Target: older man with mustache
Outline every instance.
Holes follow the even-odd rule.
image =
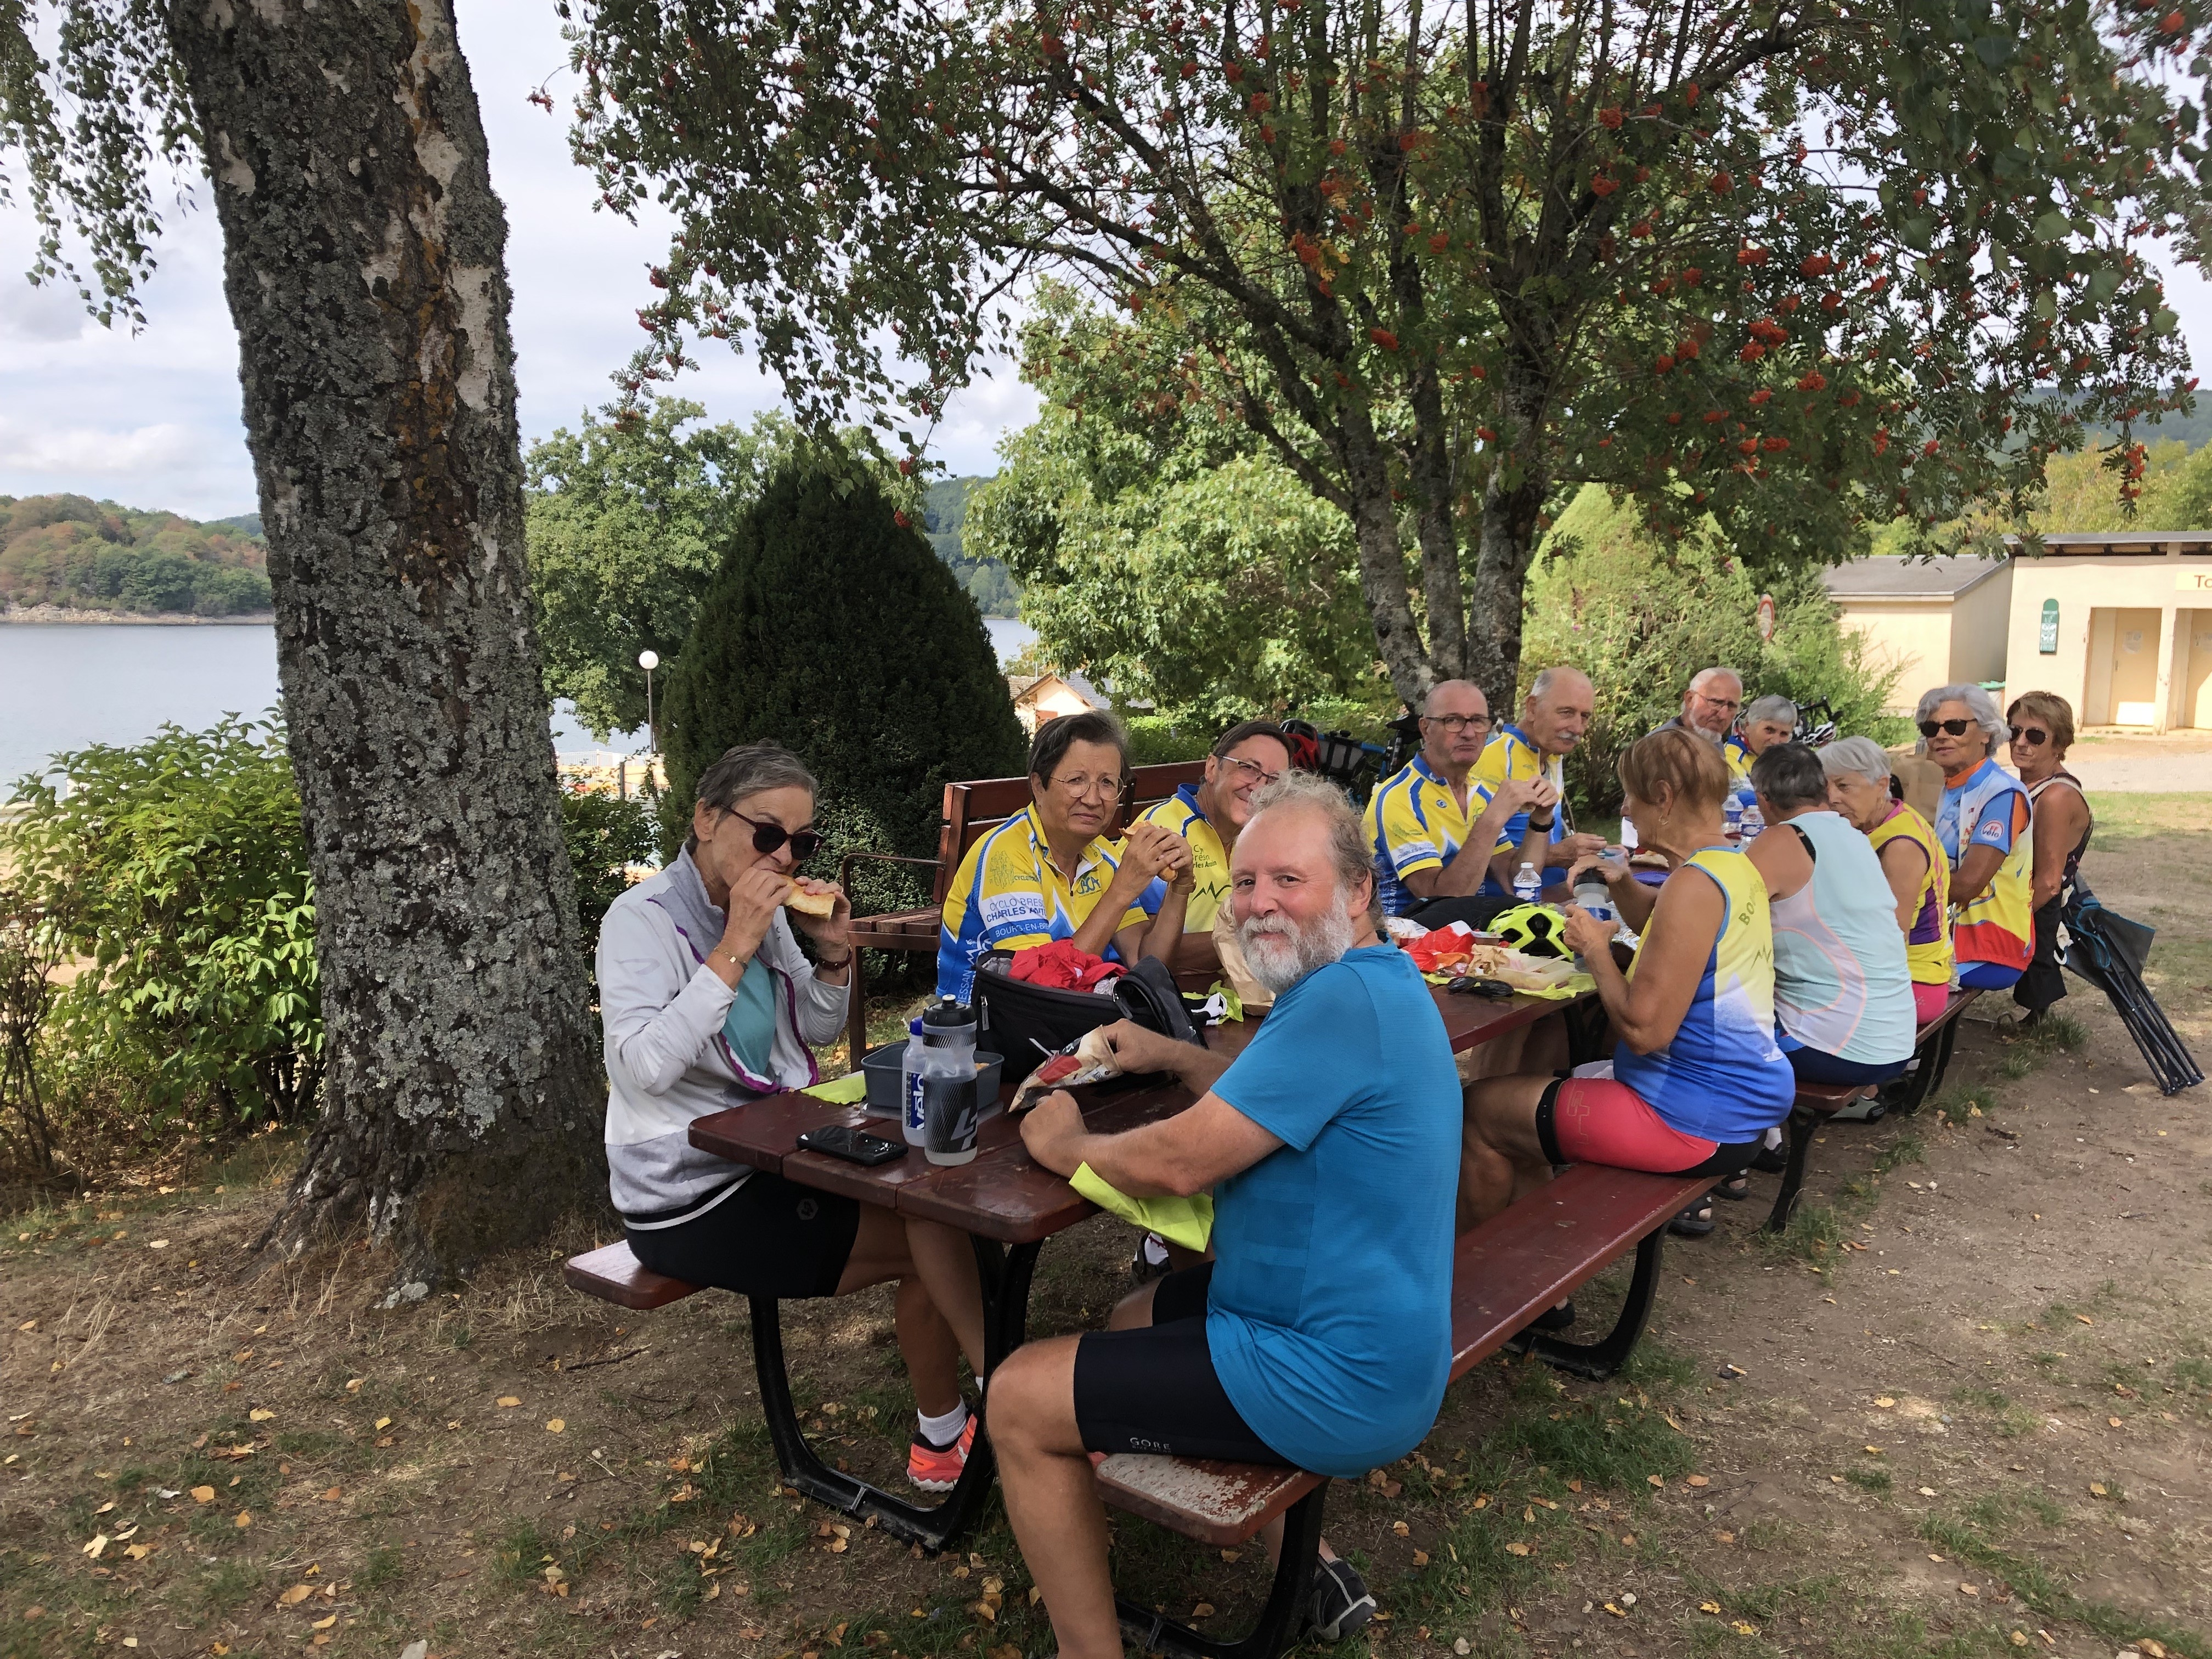
[[[1349,1479],[1406,1455],[1431,1428],[1449,1373],[1453,1215],[1460,1147],[1460,1088],[1441,1018],[1411,959],[1377,938],[1374,876],[1361,823],[1338,790],[1295,773],[1262,792],[1232,854],[1232,913],[1249,965],[1278,998],[1254,1038],[1233,1061],[1123,1023],[1109,1037],[1130,1070],[1176,1072],[1201,1097],[1179,1115],[1119,1135],[1091,1133],[1068,1094],[1050,1094],[1023,1124],[1024,1142],[1040,1164],[1065,1175],[1083,1164],[1132,1196],[1215,1191],[1214,1261],[1166,1276],[1125,1299],[1103,1331],[1030,1343],[993,1374],[987,1414],[1012,1523],[1051,1618],[1060,1653],[1073,1659],[1121,1659],[1103,1518],[1087,1455],[1137,1451],[1279,1464]],[[1373,1618],[1375,1605],[1354,1570],[1324,1547],[1308,1609],[1318,1633],[1332,1641]],[[1280,1550],[1280,1522],[1265,1534],[1271,1554]]]

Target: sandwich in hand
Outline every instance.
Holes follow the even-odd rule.
[[[785,906],[806,915],[827,919],[834,915],[837,896],[834,891],[813,892],[802,888],[795,883],[784,901]]]

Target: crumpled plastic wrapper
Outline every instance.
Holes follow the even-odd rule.
[[[1097,1083],[1121,1074],[1121,1069],[1105,1042],[1103,1026],[1088,1032],[1040,1064],[1021,1085],[1007,1110],[1018,1115],[1052,1090]]]

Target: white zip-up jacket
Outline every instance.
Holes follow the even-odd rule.
[[[723,1026],[736,992],[704,964],[725,927],[725,914],[709,902],[696,866],[686,852],[663,871],[617,897],[602,922],[597,951],[605,1064],[611,1088],[605,1135],[613,1202],[629,1229],[667,1228],[695,1218],[735,1191],[754,1170],[696,1149],[687,1137],[693,1120],[779,1090],[806,1086],[819,1076],[807,1043],[828,1043],[842,1034],[849,987],[819,982],[780,909],[754,960],[775,975],[775,1022],[768,1078],[746,1072],[723,1037]]]

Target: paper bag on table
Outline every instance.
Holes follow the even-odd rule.
[[[1231,904],[1224,902],[1216,913],[1212,936],[1224,975],[1236,992],[1244,1010],[1264,1010],[1271,1006],[1274,994],[1254,977],[1238,941]]]

